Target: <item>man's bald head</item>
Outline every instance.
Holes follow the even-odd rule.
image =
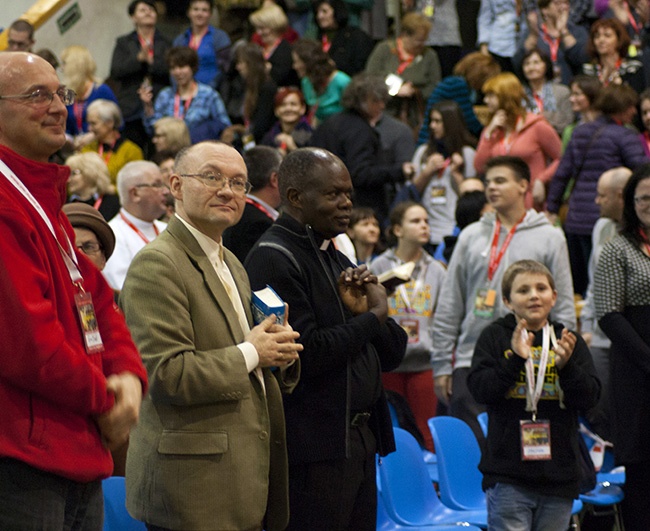
[[[597,184],[597,193],[595,201],[600,207],[600,213],[601,217],[612,219],[616,221],[620,221],[624,209],[623,191],[633,171],[625,167],[617,167],[604,172],[600,177]]]
[[[328,171],[321,171],[322,169],[345,168],[343,162],[334,154],[326,150],[319,148],[302,148],[293,151],[286,156],[283,160],[278,171],[278,176],[281,199],[283,205],[287,205],[287,193],[289,189],[305,190],[311,186],[315,180],[320,180],[327,179]]]

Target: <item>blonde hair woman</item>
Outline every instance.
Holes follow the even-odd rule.
[[[61,54],[61,59],[64,83],[76,93],[76,102],[68,107],[68,117],[66,125],[66,132],[75,137],[75,148],[79,149],[94,139],[93,135],[83,135],[88,132],[87,117],[87,106],[93,101],[100,99],[106,99],[118,103],[112,90],[105,84],[101,84],[95,76],[96,70],[96,63],[89,50],[85,46],[73,45],[64,49]]]
[[[154,133],[152,137],[152,143],[155,145],[156,153],[167,149],[177,154],[182,148],[191,146],[191,142],[189,130],[184,120],[180,118],[168,117],[162,117],[154,123]]]
[[[531,187],[526,196],[526,208],[534,207],[539,211],[543,210],[546,196],[546,188],[556,170],[561,154],[561,142],[557,133],[544,117],[527,111],[523,103],[526,97],[524,88],[518,78],[513,73],[501,73],[487,80],[481,89],[485,95],[484,100],[489,112],[489,122],[481,135],[474,162],[477,173],[484,173],[487,160],[500,155],[509,155],[519,157],[528,164],[531,174]]]
[[[249,20],[254,27],[259,38],[258,43],[262,48],[265,60],[271,65],[270,75],[278,86],[299,86],[299,79],[292,66],[291,46],[289,41],[285,38],[284,34],[290,24],[283,10],[277,4],[268,4],[249,15]]]
[[[120,206],[119,199],[115,193],[115,189],[111,182],[107,166],[99,154],[91,152],[73,154],[64,163],[72,170],[67,184],[69,197],[68,203],[77,202],[88,204],[100,212],[107,221],[116,215],[119,211]]]

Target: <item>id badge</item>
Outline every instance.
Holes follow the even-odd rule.
[[[534,460],[551,460],[551,444],[550,421],[537,419],[536,421],[528,420],[520,420],[521,440],[521,453],[523,461]]]
[[[446,190],[444,187],[440,187],[434,186],[431,190],[430,198],[431,204],[438,205],[443,205],[447,203]]]
[[[75,295],[75,302],[78,313],[87,353],[91,354],[104,351],[104,347],[99,330],[91,294],[87,292],[80,292]]]
[[[493,317],[495,308],[496,296],[496,289],[480,288],[477,292],[475,300],[475,304],[474,313],[476,316],[489,319]]]
[[[400,319],[399,324],[407,334],[408,338],[408,343],[410,344],[419,342],[419,322],[414,319]]]

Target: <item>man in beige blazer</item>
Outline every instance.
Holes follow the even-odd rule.
[[[297,382],[299,369],[297,335],[288,325],[277,325],[272,318],[253,328],[250,307],[250,287],[246,272],[231,252],[221,246],[221,233],[241,218],[248,186],[246,167],[238,152],[225,144],[206,142],[188,148],[178,157],[169,183],[176,202],[176,213],[163,233],[136,256],[128,272],[120,302],[150,377],[150,393],[144,398],[139,426],[132,432],[126,468],[127,508],[133,516],[147,523],[149,530],[283,530],[288,522],[287,460],[281,391],[291,391]]]

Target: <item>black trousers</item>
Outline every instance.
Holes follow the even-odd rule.
[[[102,528],[103,514],[103,500],[101,483],[99,480],[86,483],[81,483],[34,468],[20,461],[8,458],[0,458],[0,530],[5,531],[96,531]]]
[[[376,441],[369,427],[350,427],[350,458],[346,459],[291,465],[289,469],[290,504],[290,521],[287,531],[374,531],[376,527],[377,497],[375,464]]]

